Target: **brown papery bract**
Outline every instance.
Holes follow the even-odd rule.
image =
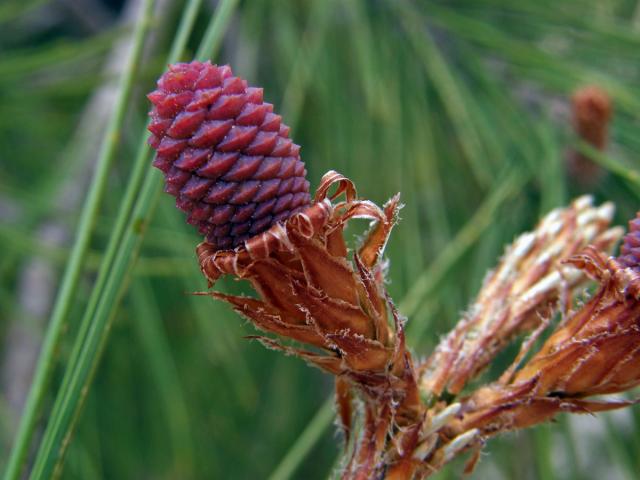
[[[312,206],[250,239],[233,251],[220,251],[206,242],[199,245],[197,251],[203,273],[212,285],[224,273],[251,283],[259,298],[232,296],[213,292],[212,296],[230,303],[238,313],[252,321],[258,329],[307,345],[302,348],[261,336],[254,337],[268,347],[301,357],[313,365],[336,376],[337,405],[341,423],[347,438],[353,427],[353,391],[359,394],[365,409],[365,423],[352,457],[345,468],[347,478],[370,478],[385,465],[381,463],[389,431],[418,431],[426,410],[420,400],[412,358],[405,345],[403,323],[386,293],[381,256],[400,208],[398,196],[393,197],[382,209],[369,201],[357,199],[354,183],[336,172],[329,172],[323,178]],[[376,222],[359,249],[350,256],[342,233],[348,221],[355,218]],[[336,192],[329,197],[329,188],[336,185]],[[411,444],[402,449],[411,452]]]
[[[399,199],[395,196],[382,208],[356,197],[354,183],[336,172],[329,172],[322,180],[313,205],[232,250],[220,251],[205,242],[197,248],[200,266],[212,286],[222,274],[251,282],[258,298],[209,293],[214,297],[225,301],[260,330],[278,337],[254,336],[267,347],[300,357],[336,377],[336,406],[345,437],[356,442],[342,472],[344,479],[388,478],[393,479],[425,478],[465,450],[481,448],[486,438],[501,432],[535,425],[563,411],[582,413],[609,410],[630,404],[624,401],[591,401],[584,397],[627,390],[640,382],[640,331],[638,327],[637,272],[627,263],[635,253],[636,230],[626,236],[624,262],[603,255],[622,236],[620,228],[608,228],[614,209],[609,203],[596,208],[587,196],[547,215],[534,231],[523,235],[508,248],[498,267],[485,281],[475,306],[425,363],[415,365],[405,343],[403,321],[385,290],[382,253],[398,215]],[[456,402],[454,396],[489,364],[496,354],[516,337],[533,331],[522,352],[498,382],[480,388]],[[578,311],[567,316],[538,353],[521,368],[519,363],[556,310],[570,306],[574,290],[591,276],[602,283],[601,290]],[[359,249],[351,255],[342,235],[347,222],[356,217],[375,222]],[[355,433],[353,414],[362,411],[362,428]],[[328,193],[331,186],[337,186],[334,195]],[[468,470],[479,457],[473,455]]]

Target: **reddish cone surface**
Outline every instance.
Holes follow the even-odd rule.
[[[276,222],[287,218],[310,204],[309,183],[305,178],[306,171],[299,155],[299,147],[288,138],[289,128],[281,122],[281,117],[273,112],[273,105],[263,102],[263,92],[261,88],[248,87],[246,81],[232,75],[230,67],[195,61],[170,65],[168,71],[157,81],[158,88],[147,96],[154,106],[150,114],[152,121],[149,127],[152,135],[148,142],[157,152],[153,164],[165,174],[165,191],[176,197],[176,205],[188,214],[187,222],[195,226],[218,249],[234,248],[247,239],[267,229]]]

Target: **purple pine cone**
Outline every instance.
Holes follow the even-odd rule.
[[[169,65],[169,71],[162,75],[157,84],[158,88],[147,96],[152,104],[149,144],[157,151],[153,165],[165,174],[165,191],[176,196],[176,206],[188,214],[187,222],[193,225],[218,249],[234,248],[244,241],[308,206],[310,202],[309,188],[304,163],[300,160],[299,147],[288,138],[289,128],[281,122],[281,117],[273,112],[273,105],[263,102],[263,92],[261,88],[248,87],[247,82],[233,75],[229,66],[219,66],[195,61]]]

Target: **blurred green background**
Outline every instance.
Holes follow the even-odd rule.
[[[189,293],[206,289],[193,252],[199,239],[167,195],[157,195],[160,179],[144,146],[147,99],[173,48],[174,58],[188,61],[196,56],[231,65],[236,74],[265,89],[265,98],[282,114],[302,152],[313,189],[324,172],[334,168],[354,180],[362,196],[381,203],[399,190],[406,206],[388,249],[390,292],[409,319],[409,341],[420,358],[456,323],[506,244],[546,212],[585,192],[617,203],[616,223],[625,224],[640,202],[640,4],[637,0],[420,1],[398,0],[256,0],[214,2],[160,0],[2,0],[0,14],[0,472],[7,464],[39,351],[58,295],[57,323],[61,337],[48,354],[52,376],[41,392],[41,408],[28,407],[36,422],[27,460],[52,467],[63,437],[74,429],[62,473],[64,479],[133,478],[323,479],[335,475],[341,445],[327,401],[333,390],[329,376],[242,338],[255,332],[220,303]],[[595,418],[566,419],[490,442],[474,478],[636,479],[640,468],[640,408]],[[580,145],[571,128],[570,96],[578,87],[596,84],[609,93],[615,110],[607,150],[592,157],[602,175],[586,180],[567,174],[567,153]],[[459,460],[436,478],[458,478],[463,466]],[[218,288],[239,292],[243,286],[225,279]],[[353,242],[367,225],[355,223],[348,231]],[[78,275],[61,294],[62,278]],[[140,50],[129,69],[131,45]],[[121,114],[109,125],[116,104]],[[112,282],[99,283],[101,270]],[[501,356],[496,371],[511,358]]]

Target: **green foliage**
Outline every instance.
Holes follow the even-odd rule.
[[[17,442],[18,412],[0,395],[0,471],[12,461],[8,479],[14,480],[21,457],[28,453],[33,478],[46,478],[63,464],[62,478],[323,478],[335,472],[339,449],[327,405],[332,389],[329,377],[242,338],[254,332],[223,305],[189,293],[206,289],[193,252],[199,240],[166,195],[160,195],[160,176],[151,169],[143,119],[149,106],[144,96],[168,61],[212,58],[213,62],[230,64],[236,74],[265,89],[265,97],[292,127],[292,138],[301,145],[312,188],[326,170],[335,169],[355,180],[360,195],[381,203],[399,190],[406,205],[386,254],[391,259],[389,291],[409,319],[408,337],[416,353],[425,354],[458,319],[506,244],[542,214],[587,190],[565,171],[566,152],[573,147],[588,154],[607,172],[592,190],[597,199],[616,201],[618,224],[634,216],[640,200],[638,113],[640,105],[640,7],[629,0],[524,1],[294,0],[221,1],[214,12],[197,0],[161,3],[166,7],[152,14],[154,0],[132,1],[140,7],[135,23],[75,22],[82,12],[63,9],[58,2],[8,1],[0,6],[0,184],[0,343],[0,362],[7,362],[12,328],[31,324],[30,335],[46,342]],[[640,415],[636,408],[620,423],[618,416],[591,421],[591,444],[567,421],[491,442],[479,468],[505,478],[592,478],[594,464],[630,479],[639,471]],[[611,94],[615,110],[609,149],[595,153],[572,135],[569,105],[570,93],[585,84],[598,84]],[[50,318],[38,320],[24,308],[23,296],[40,294],[21,281],[25,267],[35,258],[50,266],[60,280],[49,286],[58,295]],[[92,118],[82,116],[95,91],[116,81],[115,111],[92,111]],[[136,47],[118,77],[102,68],[114,48],[125,37]],[[74,239],[63,245],[50,244],[40,236],[42,226],[53,222]],[[64,204],[71,183],[85,186],[83,201]],[[237,293],[244,286],[223,279],[219,287]],[[438,478],[455,477],[462,467],[456,463]],[[354,242],[366,224],[349,228]],[[58,455],[69,439],[67,458]]]

